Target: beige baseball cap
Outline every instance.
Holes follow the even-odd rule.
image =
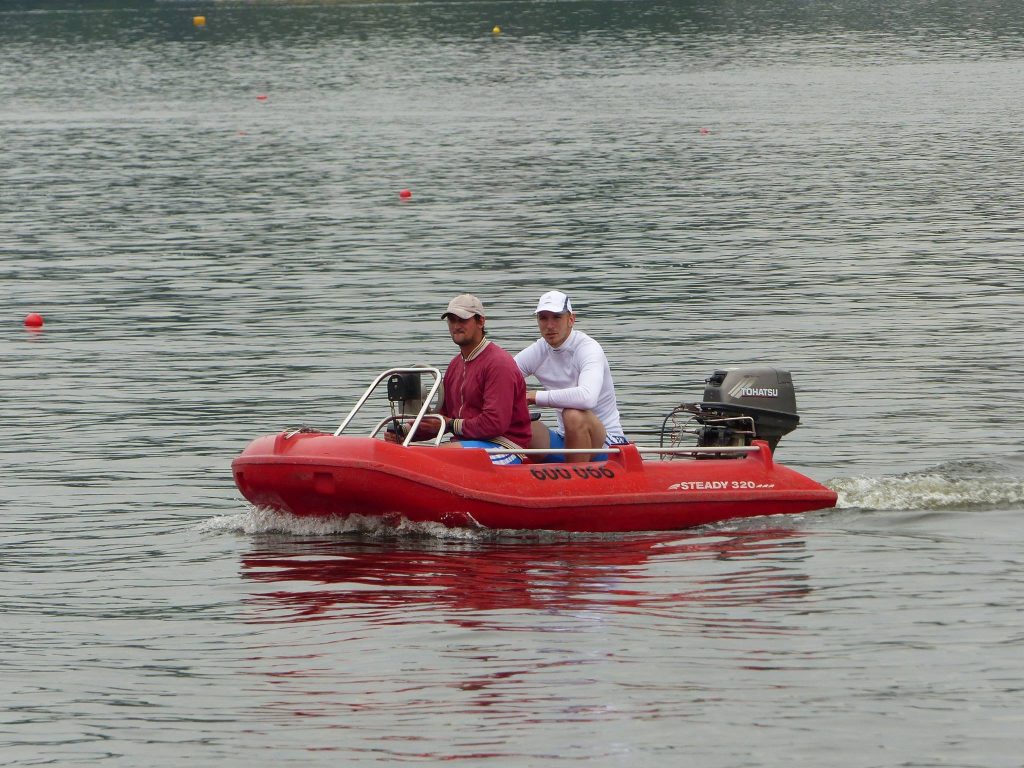
[[[465,294],[455,297],[450,301],[446,310],[441,316],[443,320],[450,314],[454,315],[462,319],[468,319],[476,315],[485,316],[484,307],[478,298],[469,294]]]

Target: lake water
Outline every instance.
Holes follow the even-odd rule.
[[[0,765],[314,765],[460,762],[467,765],[738,766],[1019,766],[1023,764],[1024,420],[1023,416],[1024,8],[1013,2],[622,2],[190,3],[105,1],[0,3],[0,716]],[[470,290],[485,301],[491,338],[514,352],[536,338],[530,310],[549,288],[569,291],[582,329],[601,340],[613,365],[625,429],[642,440],[677,403],[701,399],[704,378],[721,366],[771,363],[793,372],[802,422],[776,456],[840,492],[837,509],[666,534],[571,536],[303,523],[248,508],[231,481],[230,462],[253,437],[301,423],[333,430],[374,374],[395,364],[445,364],[455,351],[438,316],[451,296]],[[41,331],[22,327],[29,311],[46,317]]]

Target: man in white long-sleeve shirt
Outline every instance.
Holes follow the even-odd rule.
[[[622,432],[610,368],[603,349],[593,338],[573,328],[576,319],[568,296],[560,291],[549,291],[540,298],[535,312],[541,338],[515,356],[515,360],[524,377],[532,375],[544,386],[543,390],[527,391],[527,404],[557,408],[558,429],[550,429],[540,422],[533,422],[533,437],[530,448],[550,448],[595,449],[627,442]],[[603,459],[606,455],[580,454],[551,454],[548,461],[586,461]]]

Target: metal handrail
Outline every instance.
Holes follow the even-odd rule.
[[[428,394],[424,399],[420,409],[402,445],[407,448],[420,425],[433,398],[441,384],[442,379],[439,369],[426,366],[416,366],[418,367],[396,368],[390,369],[382,373],[374,380],[336,430],[333,436],[340,436],[379,384],[386,378],[394,374],[409,373],[430,373],[434,378],[434,382]],[[439,436],[443,434],[445,423],[442,416],[438,415],[442,420]],[[370,435],[376,434],[380,427],[379,425]]]
[[[636,451],[641,454],[682,454],[697,455],[707,453],[715,454],[726,453],[754,453],[761,450],[758,446],[700,447],[644,447],[636,446]],[[511,453],[529,455],[542,455],[555,453],[562,454],[617,454],[621,452],[619,448],[605,447],[601,448],[569,449],[563,448],[532,449],[518,448],[514,450],[506,448],[496,448],[482,449],[489,454],[506,454]]]
[[[642,454],[646,453],[655,454],[684,454],[697,455],[707,453],[713,454],[728,453],[738,454],[759,452],[762,449],[758,446],[727,446],[715,447],[711,446],[675,447],[641,447],[637,446],[637,451]]]

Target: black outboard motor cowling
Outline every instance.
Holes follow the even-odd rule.
[[[799,422],[794,389],[790,372],[772,367],[740,367],[716,370],[706,381],[703,401],[681,405],[666,418],[662,433],[662,443],[665,444],[670,418],[673,422],[670,439],[677,444],[681,433],[696,434],[698,447],[721,447],[750,445],[753,439],[765,440],[773,452],[782,436],[796,428]],[[687,423],[677,424],[677,418],[684,413],[691,415]]]

